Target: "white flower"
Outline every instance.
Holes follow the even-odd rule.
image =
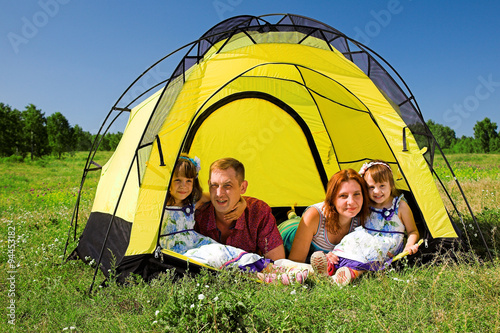
[[[158,323],[159,322],[156,320],[151,323],[154,325]]]
[[[194,308],[195,306],[196,305],[192,304],[191,303],[190,308]]]
[[[206,288],[209,288],[209,285],[205,285]]]
[[[291,295],[295,295],[296,294],[296,290],[292,290],[290,293]]]
[[[393,277],[393,280],[400,282],[404,282],[409,283],[410,281],[409,280],[405,280],[399,279],[395,277]]]
[[[217,302],[219,298],[218,297],[217,295],[213,300],[216,302]]]
[[[157,310],[156,309],[155,316],[159,316],[158,315],[160,312],[161,311]]]
[[[198,297],[199,300],[201,300],[205,299],[205,296],[203,294],[199,294]]]
[[[200,285],[198,282],[196,286],[199,287]]]

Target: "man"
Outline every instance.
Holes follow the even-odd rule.
[[[264,202],[258,199],[244,196],[247,206],[243,214],[237,220],[225,221],[224,215],[233,210],[236,204],[240,201],[241,197],[246,191],[248,183],[245,179],[245,172],[243,164],[234,158],[223,158],[212,163],[210,167],[209,184],[210,201],[198,209],[195,214],[195,230],[200,233],[213,239],[222,244],[230,245],[252,253],[258,253],[271,260],[276,260],[285,258],[283,242],[276,225],[275,219],[271,212],[271,208]]]

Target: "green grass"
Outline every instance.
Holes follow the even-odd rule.
[[[50,158],[22,163],[4,159],[0,164],[0,301],[3,316],[0,326],[2,332],[185,332],[231,332],[236,331],[259,332],[437,332],[445,331],[482,332],[500,331],[500,264],[497,248],[499,238],[495,228],[500,224],[499,197],[499,155],[448,155],[467,194],[473,204],[474,212],[494,254],[493,263],[470,253],[459,253],[459,264],[446,259],[440,264],[411,267],[402,265],[400,269],[368,274],[343,289],[333,286],[324,278],[310,279],[305,286],[263,285],[248,279],[239,272],[224,272],[216,276],[203,274],[174,281],[168,273],[148,284],[136,279],[125,287],[112,283],[106,288],[95,287],[93,295],[87,295],[94,269],[80,261],[63,262],[62,256],[86,155],[78,153],[60,160]],[[91,209],[93,196],[98,180],[98,173],[89,174],[82,200],[79,235]],[[474,238],[475,228],[466,217],[465,224],[474,249],[481,254],[481,244]],[[8,324],[11,300],[15,300],[15,325]],[[111,154],[102,152],[96,161],[102,165]],[[9,247],[15,243],[14,257],[9,257]],[[71,240],[68,249],[73,250],[77,244]],[[103,280],[102,275],[98,275],[97,285]]]

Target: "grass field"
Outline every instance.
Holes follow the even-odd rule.
[[[459,253],[459,263],[444,259],[438,264],[411,267],[403,265],[400,269],[367,274],[353,284],[343,288],[332,286],[327,279],[310,279],[306,285],[262,285],[249,280],[237,272],[224,272],[216,276],[204,274],[174,282],[168,273],[149,284],[136,280],[126,287],[111,282],[108,288],[95,288],[93,295],[86,294],[92,280],[93,269],[79,260],[63,263],[63,253],[86,154],[78,153],[60,160],[49,158],[32,162],[18,163],[5,159],[0,162],[0,301],[3,317],[0,323],[0,332],[199,332],[203,331],[222,332],[230,331],[253,332],[451,332],[500,332],[500,274],[498,225],[500,221],[500,155],[448,155],[449,159],[465,192],[494,258],[491,262],[484,255],[484,248],[476,235],[478,230],[466,213],[462,225],[471,239],[471,246],[480,256],[469,253]],[[89,175],[82,197],[79,236],[90,211],[98,177],[96,173]],[[459,190],[450,177],[443,179],[450,188],[451,196],[458,201]],[[103,165],[111,154],[103,152],[95,160]],[[436,160],[436,168],[442,168],[443,160]],[[73,250],[77,244],[71,240],[68,249]],[[459,202],[458,207],[465,212],[465,203]],[[104,279],[100,274],[96,280],[100,282]]]

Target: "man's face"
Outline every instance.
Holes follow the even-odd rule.
[[[237,202],[240,200],[241,195],[246,192],[247,184],[247,180],[240,183],[233,168],[229,168],[225,170],[216,169],[212,171],[209,183],[209,189],[211,201],[217,213],[221,214],[225,214],[232,210]]]

